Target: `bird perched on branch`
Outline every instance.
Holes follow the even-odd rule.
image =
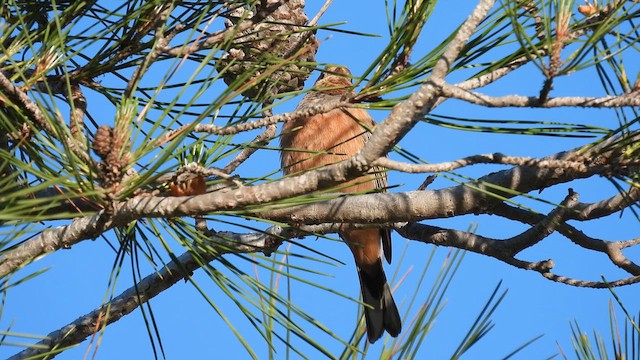
[[[351,108],[349,109],[338,109],[285,123],[282,130],[281,141],[281,164],[285,174],[293,174],[346,160],[359,151],[364,145],[370,134],[369,130],[376,124],[365,109]],[[377,228],[340,231],[339,235],[347,244],[353,253],[359,276],[363,301],[366,305],[364,310],[368,340],[372,343],[380,338],[385,330],[392,336],[397,336],[401,330],[401,320],[387,282],[382,263],[383,253],[389,263],[391,259],[391,245],[390,230]],[[306,95],[296,109],[303,110],[348,95],[352,84],[349,70],[343,67],[329,66],[315,84],[314,89]],[[377,172],[353,180],[341,186],[339,190],[343,192],[364,192],[386,188],[386,174]]]

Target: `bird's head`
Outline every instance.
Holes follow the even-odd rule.
[[[338,66],[327,66],[317,81],[314,87],[318,91],[330,94],[343,94],[349,92],[352,85],[351,76],[350,72],[346,67]]]

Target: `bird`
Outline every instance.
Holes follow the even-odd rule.
[[[284,123],[280,136],[281,166],[285,175],[295,174],[345,160],[358,152],[364,145],[375,123],[367,111],[361,108],[349,108],[347,109],[334,109],[327,112],[297,119]],[[358,272],[364,308],[367,338],[370,343],[374,343],[386,332],[394,337],[398,336],[402,328],[400,315],[390,290],[383,267],[382,255],[391,263],[391,235],[389,229],[377,228],[365,228],[339,231],[339,235],[349,247],[353,255]],[[296,109],[302,111],[314,106],[351,95],[352,79],[350,71],[344,66],[327,66],[312,88],[301,101]],[[386,174],[374,169],[374,173],[365,175],[341,185],[337,190],[348,193],[356,192],[383,191],[387,185]]]

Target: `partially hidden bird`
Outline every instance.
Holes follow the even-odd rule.
[[[336,109],[327,112],[286,122],[283,126],[280,140],[282,169],[285,174],[296,174],[348,159],[361,149],[370,135],[370,130],[375,126],[375,122],[366,110],[359,108]],[[385,331],[395,338],[401,331],[401,319],[389,287],[383,267],[382,255],[391,263],[391,235],[389,229],[377,228],[366,228],[340,231],[339,235],[349,247],[354,257],[360,281],[364,310],[368,342],[373,343],[381,337]],[[303,110],[350,95],[352,83],[350,72],[347,68],[339,66],[328,66],[310,91],[305,95],[296,110]],[[386,174],[380,171],[374,172],[341,185],[338,190],[342,192],[369,192],[377,189],[382,192],[387,186]]]

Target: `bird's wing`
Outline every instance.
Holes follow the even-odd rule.
[[[381,228],[380,230],[380,234],[382,242],[384,256],[388,263],[392,262],[391,229]],[[374,167],[372,170],[375,177],[375,187],[381,192],[387,192],[388,182],[386,172],[382,167]],[[371,136],[371,132],[376,124],[372,117],[367,112],[363,111],[361,112],[367,114],[366,118],[360,118],[358,119],[363,127],[364,132],[362,137],[365,144]]]

